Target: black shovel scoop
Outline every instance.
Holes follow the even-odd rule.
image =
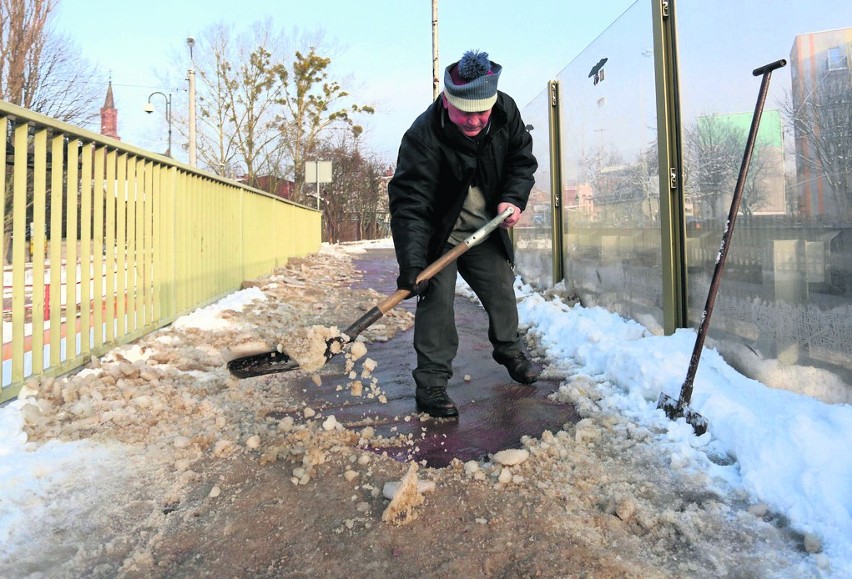
[[[704,434],[708,427],[708,421],[704,417],[689,407],[693,389],[693,384],[714,305],[731,240],[758,130],[767,94],[772,71],[780,68],[786,65],[786,60],[782,59],[753,70],[753,76],[762,76],[760,88],[733,197],[727,221],[709,290],[699,327],[686,378],[683,383],[678,400],[661,392],[656,407],[662,409],[671,420],[684,417],[697,436]]]
[[[231,374],[238,378],[247,378],[299,369],[299,363],[283,352],[272,351],[236,358],[228,362],[227,367]],[[410,295],[409,290],[399,289],[376,305],[343,331],[342,335],[326,340],[325,357],[327,361],[342,351],[344,345],[352,342],[364,331]],[[507,218],[514,212],[514,208],[508,208],[502,212],[451,250],[423,270],[417,278],[417,283],[430,279],[472,247],[479,244]]]

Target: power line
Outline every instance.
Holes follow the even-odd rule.
[[[116,87],[141,88],[146,89],[169,90],[175,91],[184,90],[184,89],[168,87],[160,86],[140,85],[128,84],[117,83],[113,82],[113,86]]]

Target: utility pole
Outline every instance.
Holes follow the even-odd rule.
[[[193,37],[189,37],[186,41],[190,52],[190,61],[191,65],[188,71],[189,95],[189,105],[188,150],[189,164],[194,167],[197,167],[196,150],[196,100],[195,77],[193,54],[193,48],[195,41]]]
[[[432,0],[432,53],[433,75],[433,101],[436,100],[440,92],[439,60],[438,55],[439,51],[438,46],[438,0]]]

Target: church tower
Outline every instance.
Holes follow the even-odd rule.
[[[111,137],[120,140],[117,130],[117,115],[118,111],[115,107],[111,81],[110,79],[103,107],[100,109],[101,121],[101,129],[100,133],[105,136]]]

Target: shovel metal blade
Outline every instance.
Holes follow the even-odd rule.
[[[294,370],[298,368],[299,364],[285,353],[273,351],[233,359],[227,363],[227,368],[232,375],[238,378],[247,378]]]
[[[706,432],[709,425],[707,420],[700,414],[678,400],[662,392],[658,399],[657,408],[663,410],[669,419],[674,420],[683,417],[692,426],[696,436],[700,436]]]
[[[234,359],[227,363],[227,368],[232,375],[240,379],[290,371],[300,368],[299,363],[286,353],[275,350],[246,356]],[[326,340],[325,361],[329,360],[338,353],[342,352],[347,340],[340,335]]]

